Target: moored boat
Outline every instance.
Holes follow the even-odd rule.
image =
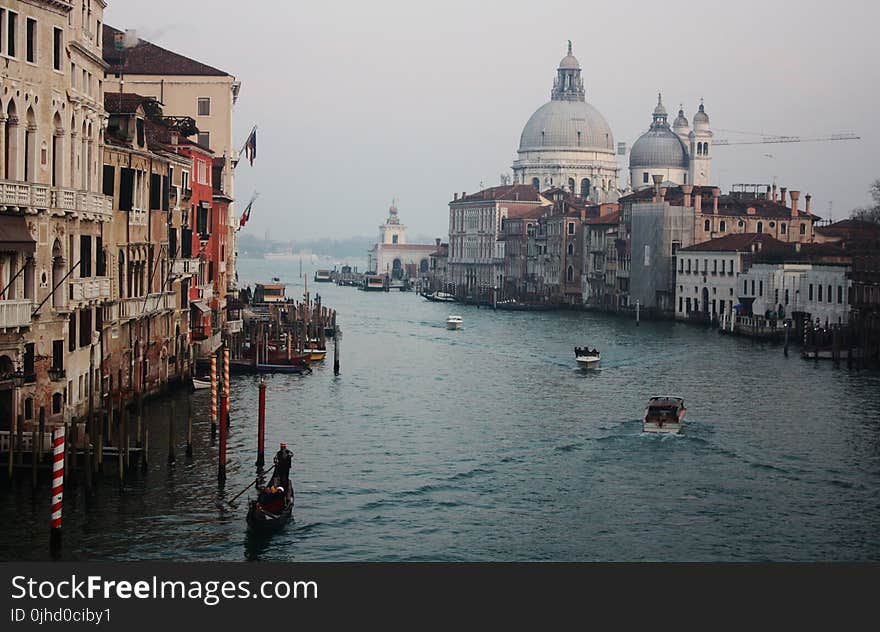
[[[598,368],[601,360],[600,350],[587,347],[581,348],[576,346],[575,351],[576,362],[581,369],[589,369]]]
[[[303,349],[303,353],[309,355],[309,361],[320,361],[325,359],[327,351],[323,349],[313,348],[307,348]]]
[[[201,377],[192,377],[192,384],[194,390],[208,389],[211,387],[211,381],[209,376],[205,376]]]
[[[332,279],[330,270],[326,269],[320,269],[315,272],[314,277],[314,282],[325,282],[329,283]]]
[[[446,325],[448,329],[453,330],[457,330],[462,328],[463,322],[463,317],[456,315],[449,315],[446,320]]]
[[[683,426],[686,409],[683,398],[675,396],[655,396],[650,399],[645,410],[643,426],[643,431],[647,433],[654,433],[677,434],[681,432]]]

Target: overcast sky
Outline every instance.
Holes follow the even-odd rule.
[[[878,4],[860,0],[834,2],[769,0],[633,2],[445,0],[441,2],[337,0],[333,2],[250,1],[110,0],[105,22],[120,29],[136,29],[141,37],[231,73],[243,83],[235,115],[235,128],[241,144],[254,123],[259,126],[259,154],[253,168],[243,160],[236,172],[236,196],[246,201],[254,190],[261,192],[246,230],[262,237],[268,229],[277,238],[343,237],[377,233],[392,196],[399,196],[400,217],[413,234],[446,236],[451,194],[498,184],[500,173],[509,173],[524,123],[548,98],[555,70],[570,38],[581,65],[588,99],[608,120],[616,140],[631,143],[648,127],[659,90],[672,118],[681,102],[690,121],[702,96],[717,138],[744,139],[728,130],[779,135],[819,136],[854,131],[862,140],[716,148],[712,179],[726,191],[734,183],[772,183],[813,194],[814,213],[839,219],[869,200],[868,187],[880,174],[880,48]]]

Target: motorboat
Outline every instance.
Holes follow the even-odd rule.
[[[463,317],[456,315],[449,315],[446,320],[447,329],[452,330],[457,330],[462,328],[463,322]]]
[[[581,369],[591,369],[598,368],[601,358],[600,350],[587,347],[581,348],[576,346],[575,351],[576,362]]]
[[[651,397],[645,410],[643,426],[643,431],[647,433],[654,433],[677,434],[681,432],[683,426],[686,409],[683,398],[675,396],[657,396]]]

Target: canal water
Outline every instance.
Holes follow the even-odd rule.
[[[210,439],[209,393],[183,393],[149,404],[150,462],[148,473],[129,476],[123,489],[109,477],[89,497],[74,479],[65,496],[63,558],[87,560],[295,560],[299,561],[498,560],[880,560],[880,375],[784,356],[781,349],[682,324],[641,322],[591,313],[517,313],[427,302],[413,293],[364,293],[351,288],[308,284],[341,316],[341,376],[333,377],[331,356],[309,376],[275,376],[268,379],[268,459],[282,440],[294,450],[295,521],[268,541],[248,538],[245,527],[246,494],[232,507],[225,502],[245,486],[254,473],[258,378],[237,377],[232,386],[228,482],[222,491],[216,483],[217,449]],[[0,491],[0,559],[47,559],[49,490],[33,495],[26,475]],[[688,406],[686,431],[676,438],[642,435],[640,419],[648,396],[657,394],[682,394]],[[278,277],[291,283],[288,296],[302,293],[297,261],[238,261],[242,284]],[[167,464],[171,400],[178,416],[191,404],[195,418],[194,457],[185,457],[185,422],[179,418],[174,426],[175,465]],[[585,373],[575,369],[573,346],[598,345],[603,355],[601,370]],[[450,312],[464,316],[463,330],[447,331],[444,321]]]

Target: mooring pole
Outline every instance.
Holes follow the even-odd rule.
[[[14,414],[12,420],[12,426],[9,435],[9,448],[7,478],[11,481],[13,477],[14,467],[14,458],[16,450],[15,440],[18,428],[15,426],[20,422]]]
[[[217,377],[216,356],[212,353],[211,360],[210,376],[211,384],[211,436],[214,437],[216,433],[217,417],[218,412],[217,411]]]
[[[640,304],[639,300],[637,300],[635,306],[636,326],[639,326],[640,312]]]
[[[53,431],[53,467],[51,501],[51,516],[50,547],[51,551],[59,551],[61,544],[62,510],[64,471],[65,447],[65,425],[60,425]]]
[[[218,482],[222,488],[226,478],[226,454],[227,424],[222,422],[225,414],[226,400],[225,396],[221,396],[220,406],[221,422],[219,425],[218,475]]]
[[[230,366],[230,351],[228,346],[225,342],[223,345],[223,368],[224,372],[223,379],[223,392],[225,403],[225,407],[223,419],[224,420],[228,428],[230,423],[229,410],[230,382],[229,376]]]
[[[174,433],[174,422],[176,411],[176,407],[173,399],[170,403],[169,428],[168,437],[168,464],[172,466],[175,462]]]
[[[258,425],[258,453],[256,463],[257,467],[262,468],[265,461],[264,455],[265,439],[265,417],[266,395],[266,385],[261,376],[259,387],[259,402]]]
[[[784,323],[784,354],[787,358],[789,354],[789,332],[790,328],[787,323]]]
[[[186,456],[190,457],[193,455],[192,440],[192,403],[190,398],[187,398],[187,437]]]

